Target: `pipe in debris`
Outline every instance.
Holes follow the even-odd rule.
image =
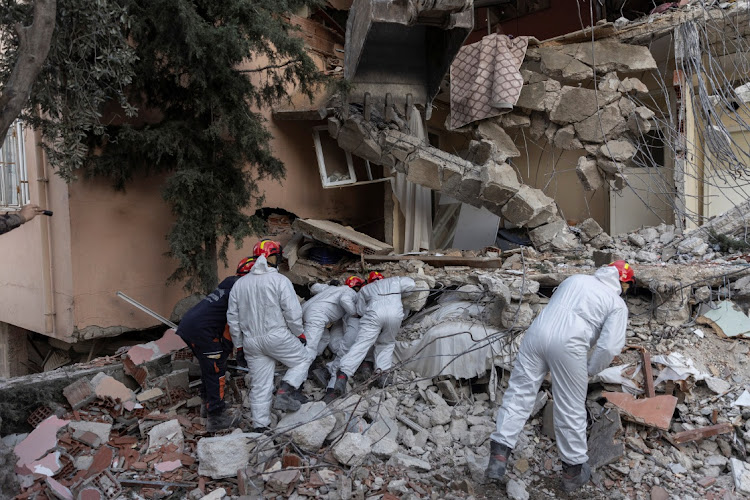
[[[54,280],[52,254],[51,222],[49,217],[40,217],[42,262],[42,277],[44,292],[44,333],[54,335],[56,313],[54,299]],[[39,187],[38,204],[46,209],[50,209],[49,184],[49,179],[46,174],[41,133],[37,128],[34,132],[36,167],[36,179]],[[25,156],[25,140],[20,153]]]
[[[171,328],[177,330],[178,326],[174,323],[142,304],[117,290],[116,295],[137,308],[153,317]]]

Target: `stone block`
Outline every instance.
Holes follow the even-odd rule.
[[[504,307],[501,314],[500,322],[503,328],[528,328],[533,321],[534,317],[533,311],[528,303],[524,302],[512,302]]]
[[[243,433],[238,429],[232,433],[224,436],[204,437],[198,441],[197,451],[199,466],[198,473],[202,476],[207,476],[213,479],[220,479],[237,476],[237,471],[246,467],[250,459],[251,453],[255,448],[257,439],[263,434],[253,433]]]
[[[566,125],[566,126],[559,128],[555,134],[553,142],[556,147],[566,150],[573,150],[582,148],[582,144],[576,137],[575,128],[571,125]]]
[[[516,225],[534,227],[544,224],[553,218],[557,213],[557,207],[554,201],[545,195],[541,190],[532,188],[526,185],[522,185],[519,190],[508,202],[502,209],[502,214],[507,220]]]
[[[326,437],[334,428],[336,424],[336,417],[327,408],[325,402],[319,401],[317,402],[310,402],[301,406],[300,410],[286,415],[280,420],[276,428],[278,432],[287,432],[295,444],[306,451],[316,451],[320,449]]]
[[[576,173],[583,186],[585,191],[594,191],[602,187],[605,181],[597,166],[597,162],[593,159],[582,156],[580,156],[576,168]]]
[[[603,232],[588,242],[588,244],[597,249],[613,246],[614,242],[613,238],[608,234]]]
[[[567,251],[576,248],[577,242],[571,231],[569,229],[566,222],[558,217],[553,220],[549,223],[538,227],[529,232],[529,236],[535,248],[541,251],[546,251],[552,249],[563,250]]]
[[[481,172],[482,178],[482,186],[480,192],[480,198],[485,201],[499,207],[504,205],[517,193],[521,186],[516,170],[506,163],[498,164],[494,162],[489,162]]]
[[[545,111],[544,102],[546,95],[546,89],[543,81],[536,83],[523,85],[517,102],[515,106],[520,108],[537,111]]]
[[[620,86],[621,82],[616,72],[609,72],[604,75],[597,83],[597,89],[601,91],[608,91],[613,92],[618,91]]]
[[[598,236],[604,232],[600,225],[592,218],[588,218],[576,226],[581,232],[581,240],[586,243]]]

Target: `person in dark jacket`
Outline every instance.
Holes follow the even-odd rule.
[[[191,349],[198,360],[201,368],[201,396],[202,400],[201,415],[208,418],[207,427],[208,432],[215,432],[237,426],[240,420],[240,413],[227,411],[224,399],[226,363],[232,352],[233,346],[227,325],[226,317],[230,292],[236,281],[250,271],[255,261],[255,257],[248,257],[239,262],[235,275],[225,278],[215,290],[187,312],[180,322],[177,333]],[[240,347],[237,354],[238,365],[246,366],[244,355]]]
[[[34,204],[28,204],[21,208],[21,210],[16,212],[10,212],[0,215],[0,234],[6,233],[33,219],[37,215],[42,213],[43,211],[40,207]]]

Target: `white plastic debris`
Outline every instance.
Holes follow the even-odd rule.
[[[693,330],[693,333],[700,338],[704,338],[705,336],[705,335],[701,329],[697,328]]]
[[[693,361],[679,353],[672,353],[668,355],[659,355],[652,357],[652,362],[666,366],[659,374],[654,383],[655,386],[664,381],[672,381],[685,380],[692,376],[695,381],[703,380],[711,375],[702,372],[695,367]]]
[[[595,378],[604,383],[615,384],[620,384],[623,391],[635,395],[641,395],[644,391],[632,378],[625,375],[625,371],[632,365],[628,364],[625,364],[623,365],[612,366],[598,373]],[[640,365],[638,365],[634,371],[633,369],[633,377],[640,372]]]
[[[732,406],[739,406],[746,407],[750,406],[750,393],[746,390],[744,390],[742,394],[733,402]]]

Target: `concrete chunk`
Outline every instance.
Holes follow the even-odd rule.
[[[582,81],[593,77],[593,70],[570,55],[565,53],[557,48],[545,47],[539,49],[541,60],[540,67],[543,73],[554,78],[567,80]]]
[[[731,458],[730,462],[732,475],[736,489],[742,493],[750,495],[750,464],[746,462],[733,458]]]
[[[567,223],[560,218],[556,218],[551,222],[538,227],[529,232],[529,236],[535,248],[541,251],[546,251],[552,249],[563,251],[571,250],[577,247],[577,241],[568,227]]]
[[[243,433],[237,430],[227,436],[205,437],[198,441],[197,452],[199,464],[198,473],[202,476],[208,476],[214,479],[219,479],[236,476],[238,470],[246,467],[249,461],[251,453],[255,448],[257,439],[263,434],[253,433]]]
[[[576,169],[576,173],[583,186],[585,191],[594,191],[602,187],[605,181],[597,166],[597,162],[593,159],[581,156],[578,161]]]
[[[440,179],[441,175],[440,169],[441,165],[437,162],[435,157],[428,154],[422,150],[418,150],[413,154],[406,158],[405,165],[406,163],[407,178],[409,181],[429,188],[433,190],[440,191],[441,187]]]
[[[607,142],[600,147],[600,152],[602,155],[615,161],[626,161],[631,159],[637,151],[635,146],[629,141],[624,139],[614,140]]]
[[[623,118],[620,108],[616,103],[602,107],[602,110],[581,121],[574,124],[575,130],[581,141],[601,143],[606,139],[614,137],[625,132],[627,128],[626,122]]]
[[[184,438],[181,426],[177,419],[173,419],[154,426],[148,433],[149,439],[149,444],[147,453],[151,453],[157,450],[163,445],[174,444],[178,447],[178,450],[182,450],[184,443]]]
[[[656,63],[648,47],[627,44],[611,39],[606,39],[593,42],[593,48],[591,42],[577,44],[575,58],[587,65],[593,67],[600,72],[607,72],[616,71],[620,73],[633,73],[657,69]]]
[[[498,164],[494,162],[489,162],[481,172],[482,178],[482,185],[480,193],[480,199],[500,208],[504,205],[517,193],[521,186],[516,172],[511,166],[506,163]]]
[[[599,108],[608,104],[620,98],[620,94],[616,92],[606,92],[602,91],[598,92],[594,90],[577,87],[566,87],[562,88],[559,99],[551,110],[550,119],[555,122],[563,124],[579,122],[595,114]]]
[[[326,437],[333,429],[336,424],[336,417],[328,411],[325,403],[321,401],[316,402],[310,402],[301,406],[300,410],[286,415],[280,420],[277,426],[277,431],[282,432],[288,432],[293,442],[301,448],[307,451],[318,451],[321,447]]]
[[[476,135],[481,138],[493,142],[501,154],[507,158],[520,156],[520,152],[516,147],[514,142],[496,121],[489,120],[485,120],[480,122],[476,129]]]
[[[524,226],[535,227],[543,224],[551,220],[557,213],[557,207],[553,200],[547,196],[540,190],[532,188],[526,185],[522,185],[519,190],[508,202],[502,209],[502,215],[512,223],[519,226]]]
[[[430,471],[432,468],[430,464],[423,460],[400,453],[397,453],[391,457],[388,463],[395,467],[405,469],[414,469],[424,471]]]
[[[334,445],[332,451],[335,458],[343,465],[352,465],[360,463],[371,451],[372,445],[372,440],[367,436],[357,433],[348,432]]]
[[[584,243],[588,242],[603,233],[603,229],[601,227],[593,218],[588,218],[576,226],[581,232],[581,239]]]

